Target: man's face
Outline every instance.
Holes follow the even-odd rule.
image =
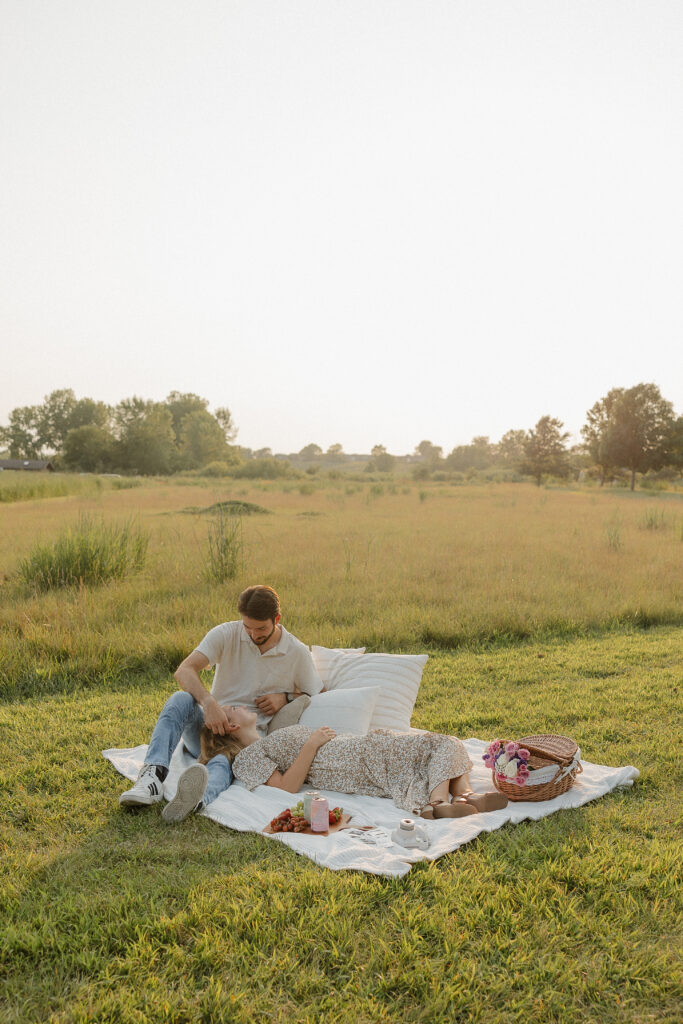
[[[266,643],[272,636],[281,616],[278,615],[275,620],[270,619],[266,620],[257,620],[242,616],[243,625],[245,630],[253,643],[260,647]]]

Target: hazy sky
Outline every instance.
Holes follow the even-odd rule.
[[[113,403],[134,394],[162,400],[171,390],[193,391],[233,411],[242,445],[294,452],[310,441],[362,452],[379,442],[398,454],[427,438],[447,450],[482,433],[496,440],[510,428],[528,428],[547,412],[577,433],[589,407],[612,387],[654,381],[683,413],[683,4],[678,0],[6,0],[0,0],[0,424],[14,406],[36,403],[57,387]]]

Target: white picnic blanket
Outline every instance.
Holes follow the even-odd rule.
[[[293,834],[264,835],[269,839],[285,844],[319,864],[333,870],[349,869],[393,877],[404,876],[413,864],[421,860],[435,860],[469,842],[482,832],[494,831],[509,822],[516,824],[526,819],[536,820],[565,808],[575,808],[604,795],[619,786],[630,786],[640,773],[634,766],[612,767],[582,761],[583,771],[567,792],[551,800],[536,802],[509,802],[506,809],[459,818],[417,822],[428,831],[431,844],[427,850],[407,849],[391,842],[391,833],[408,814],[388,799],[322,791],[332,806],[340,806],[352,816],[351,826],[376,826],[371,832],[358,833],[342,830],[324,837]],[[250,792],[240,782],[236,782],[200,813],[231,829],[260,833],[278,813],[298,800],[286,791],[263,785]],[[122,775],[131,780],[136,779],[148,747],[142,745],[131,749],[108,749],[102,753]],[[482,755],[489,743],[472,737],[464,742],[474,766],[470,778],[473,790],[483,792],[492,788],[490,771],[483,764]],[[170,799],[175,795],[179,774],[194,761],[179,745],[174,754],[164,788],[165,798]]]

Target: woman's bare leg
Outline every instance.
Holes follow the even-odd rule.
[[[454,778],[449,781],[449,791],[452,798],[465,795],[471,792],[471,788],[469,780],[469,773],[465,773],[462,775]]]
[[[449,795],[449,782],[452,780],[445,780],[437,786],[430,794],[429,799],[430,803],[443,802],[447,803]]]
[[[471,805],[465,800],[458,799],[456,795],[449,801],[454,783],[458,783],[460,779],[448,779],[436,786],[430,795],[430,807],[423,810],[422,816],[430,818],[448,818],[463,817],[476,812],[476,808]]]
[[[485,812],[502,809],[507,806],[508,800],[503,794],[493,791],[482,794],[477,794],[472,791],[469,780],[469,774],[466,773],[450,781],[450,792],[453,801],[461,797],[480,812]]]
[[[434,803],[438,801],[448,802],[449,795],[454,798],[471,792],[471,787],[469,783],[469,774],[466,773],[458,777],[444,781],[437,786],[430,794],[430,803]]]

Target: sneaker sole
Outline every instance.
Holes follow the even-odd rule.
[[[168,823],[176,823],[181,821],[194,810],[204,794],[208,780],[208,770],[204,765],[196,764],[189,767],[182,775],[179,780],[176,796],[165,806],[162,812],[162,819]]]
[[[151,806],[162,799],[161,793],[158,798],[130,797],[123,793],[119,798],[119,804],[122,806]]]
[[[160,802],[163,798],[163,782],[157,782],[159,789],[158,795],[146,795],[142,793],[136,794],[130,791],[124,792],[119,798],[119,804],[123,806],[151,806],[156,803]]]

